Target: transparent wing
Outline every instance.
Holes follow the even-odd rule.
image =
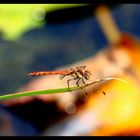
[[[62,79],[67,75],[62,74],[58,77],[61,79]]]
[[[82,69],[83,70],[87,67],[85,66],[78,66],[80,67],[76,67]]]

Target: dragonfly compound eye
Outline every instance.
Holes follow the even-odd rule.
[[[87,70],[84,72],[84,76],[86,80],[90,79],[91,73]]]

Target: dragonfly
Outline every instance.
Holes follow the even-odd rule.
[[[77,67],[76,67],[64,70],[58,71],[46,71],[32,72],[27,75],[30,76],[34,76],[49,75],[60,75],[59,78],[62,79],[67,76],[71,76],[72,78],[67,80],[67,83],[69,91],[71,92],[70,87],[70,81],[74,81],[72,80],[76,81],[76,85],[82,89],[82,85],[80,83],[81,81],[84,86],[86,83],[85,81],[90,79],[91,75],[91,72],[87,70],[86,71],[86,66],[79,66]],[[87,95],[87,92],[86,93]]]

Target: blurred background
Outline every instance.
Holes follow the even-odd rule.
[[[140,108],[139,101],[140,97],[139,78],[140,74],[139,67],[139,55],[140,43],[139,45],[140,31],[139,25],[140,19],[140,4],[112,4],[108,5],[98,4],[10,4],[0,4],[0,79],[0,95],[8,94],[20,91],[43,89],[47,89],[47,87],[53,87],[49,80],[54,80],[53,84],[63,88],[64,83],[60,83],[58,77],[46,77],[30,78],[26,75],[32,71],[40,71],[53,70],[65,68],[69,68],[69,66],[82,65],[87,65],[87,68],[92,72],[95,79],[106,77],[118,77],[127,81],[127,86],[118,81],[112,81],[87,89],[89,94],[86,100],[83,101],[79,95],[80,91],[76,94],[54,95],[42,96],[10,100],[5,104],[0,104],[0,135],[24,136],[29,135],[43,135],[47,136],[52,135],[73,136],[86,135],[90,136],[123,135],[140,135]],[[102,91],[106,91],[106,96],[102,95]],[[64,101],[68,101],[66,105]]]

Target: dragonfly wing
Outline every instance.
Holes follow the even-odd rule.
[[[87,67],[85,66],[79,66],[75,68],[78,70],[80,69],[83,70]]]
[[[62,79],[67,75],[62,74],[58,77],[61,79]]]

